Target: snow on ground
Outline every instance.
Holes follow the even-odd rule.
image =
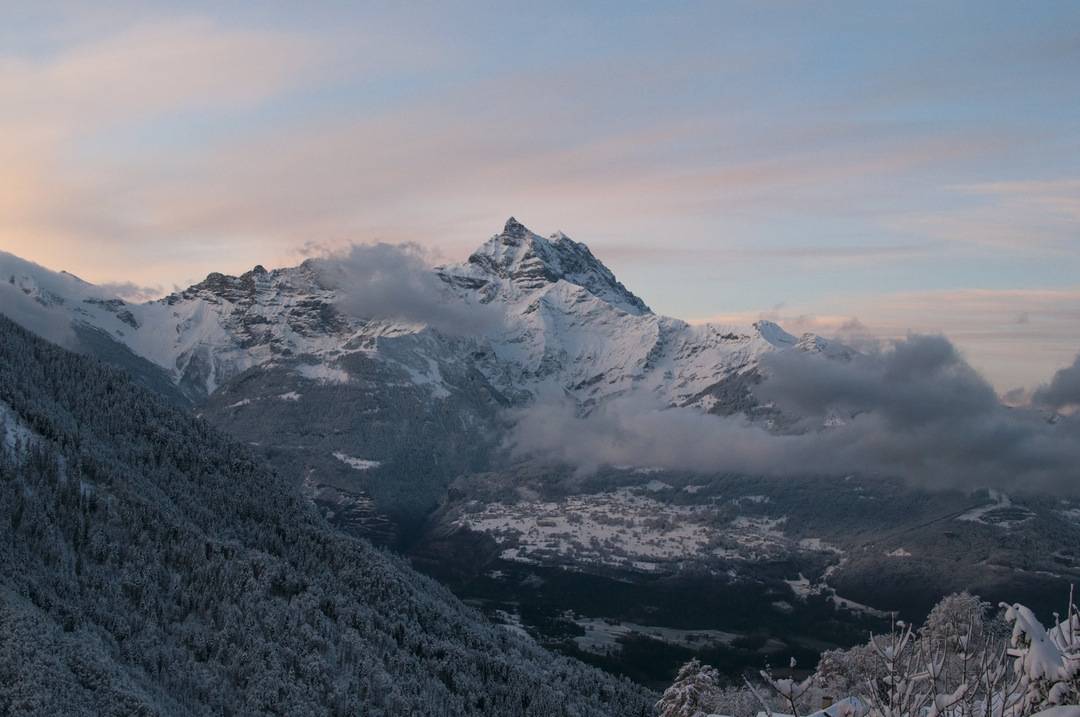
[[[634,634],[651,638],[673,645],[694,649],[700,649],[715,645],[728,645],[740,636],[736,633],[705,629],[689,630],[644,625],[628,622],[617,622],[596,618],[574,617],[571,613],[568,617],[585,630],[585,635],[575,636],[574,641],[579,649],[597,654],[606,654],[620,649],[619,639]]]
[[[1058,705],[1038,712],[1032,717],[1080,717],[1080,706],[1072,705]]]
[[[1059,515],[1069,521],[1080,523],[1080,507],[1070,506],[1066,501],[1062,503],[1067,506],[1058,511]]]
[[[17,445],[27,445],[34,439],[36,434],[25,425],[5,402],[0,401],[0,444],[6,453],[12,455]]]
[[[838,608],[842,608],[856,612],[861,612],[883,618],[889,617],[890,613],[844,598],[838,595],[834,589],[822,580],[814,584],[800,572],[796,580],[785,580],[797,598],[805,601],[809,596],[818,595],[825,595]]]
[[[830,598],[834,605],[839,608],[844,608],[854,612],[860,612],[881,618],[889,618],[891,614],[887,611],[880,610],[864,604],[839,596],[835,591],[830,588]]]
[[[345,370],[325,364],[322,363],[318,364],[300,364],[295,368],[295,372],[305,378],[325,383],[343,384],[348,383],[350,379],[349,375]]]
[[[994,503],[974,508],[955,518],[962,521],[979,523],[1008,529],[1014,526],[1035,518],[1035,513],[1025,507],[1014,505],[1008,495],[990,489],[989,494]]]
[[[854,715],[865,714],[867,710],[866,706],[856,696],[850,696],[833,703],[829,706],[810,713],[807,717],[833,717],[837,715]],[[756,713],[756,717],[795,717],[792,715],[775,711],[766,712],[760,711]],[[1058,715],[1052,717],[1070,717],[1067,715]]]
[[[289,392],[278,395],[278,399],[289,401],[297,401],[301,398],[301,394],[294,391]]]
[[[405,386],[425,386],[429,388],[433,399],[447,399],[451,394],[444,379],[437,363],[430,358],[426,358],[426,370],[420,370],[411,365],[400,362],[396,362],[409,376],[409,381]]]
[[[625,490],[608,493],[569,497],[559,502],[525,502],[514,504],[493,503],[477,513],[467,513],[455,520],[456,525],[492,535],[504,547],[502,558],[522,562],[546,562],[552,559],[572,559],[581,562],[649,571],[657,569],[659,563],[675,561],[704,552],[710,546],[710,530],[694,518],[703,511],[698,507],[670,506]]]
[[[696,403],[691,403],[687,405],[693,406],[696,405],[701,411],[708,413],[714,409],[719,402],[718,398],[710,394],[702,396]]]
[[[816,552],[829,552],[841,555],[845,552],[838,547],[826,542],[820,538],[814,537],[801,539],[798,544],[801,549]]]
[[[502,628],[526,638],[530,641],[534,641],[534,639],[525,628],[522,622],[519,614],[506,611],[501,609],[495,611],[495,616],[498,621],[498,626]]]
[[[511,561],[546,564],[590,564],[653,573],[676,567],[682,560],[715,558],[725,560],[758,561],[776,559],[798,549],[839,554],[840,550],[816,538],[795,541],[783,534],[786,517],[738,516],[729,522],[719,519],[716,510],[708,506],[691,506],[666,504],[638,489],[624,488],[609,492],[570,496],[557,501],[527,500],[515,503],[494,503],[468,508],[454,519],[454,526],[491,535],[502,548],[501,557]]]
[[[804,599],[809,596],[817,593],[815,586],[800,572],[797,579],[793,580],[785,580],[796,596]]]
[[[243,406],[250,405],[252,402],[250,398],[246,398],[229,405],[228,408],[238,408]]]
[[[900,547],[892,551],[885,552],[884,555],[887,557],[891,557],[904,558],[911,557],[912,553],[902,547]]]
[[[360,471],[365,471],[377,468],[381,465],[381,461],[370,460],[349,456],[341,452],[334,452],[332,456],[354,469]]]
[[[740,516],[732,521],[733,532],[732,536],[738,545],[735,552],[741,555],[750,555],[752,560],[764,559],[787,552],[790,546],[781,528],[787,521],[787,516],[776,518]]]

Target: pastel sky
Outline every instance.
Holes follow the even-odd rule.
[[[854,320],[882,337],[943,330],[1001,390],[1040,383],[1080,351],[1080,6],[1076,2],[444,3],[61,3],[0,1],[0,248],[96,282],[134,281],[157,294],[216,272],[289,264],[320,247],[379,240],[419,242],[449,261],[463,258],[513,214],[540,234],[562,229],[589,247],[657,311],[693,320],[775,318],[792,330],[834,331]]]

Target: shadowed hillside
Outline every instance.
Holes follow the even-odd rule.
[[[220,436],[206,423],[181,413],[115,371],[52,346],[0,316],[0,517],[0,714],[106,714],[629,715],[650,714],[653,695],[580,664],[551,655],[524,638],[490,624],[435,583],[411,571],[402,561],[328,528],[301,498],[294,483],[269,472],[248,450]]]

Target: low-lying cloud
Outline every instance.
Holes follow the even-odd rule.
[[[128,281],[112,282],[101,283],[96,285],[103,293],[121,298],[130,302],[146,302],[160,297],[166,293],[160,285],[144,286]]]
[[[68,316],[56,308],[44,306],[25,293],[19,288],[5,280],[0,282],[0,312],[19,325],[48,340],[69,349],[77,347],[77,339]]]
[[[1062,369],[1056,372],[1049,383],[1042,386],[1036,390],[1033,396],[1033,403],[1057,410],[1080,408],[1080,355],[1078,355],[1071,366]]]
[[[847,362],[794,351],[773,354],[764,361],[765,381],[754,391],[761,402],[771,403],[794,422],[778,433],[740,416],[721,417],[662,405],[643,395],[631,395],[608,402],[584,417],[569,400],[546,400],[520,412],[510,443],[514,454],[577,467],[586,473],[602,465],[628,464],[712,473],[735,473],[789,477],[830,474],[896,476],[928,488],[994,488],[1080,492],[1080,421],[1064,415],[1051,422],[1044,412],[1005,407],[989,384],[962,357],[948,340],[939,336],[910,336],[886,350],[860,354]]]
[[[317,271],[321,282],[338,293],[337,307],[347,314],[362,318],[398,320],[428,325],[444,333],[455,335],[475,335],[499,327],[502,315],[491,306],[467,301],[453,294],[432,269],[430,257],[418,244],[354,244],[344,250],[328,253],[310,261]]]

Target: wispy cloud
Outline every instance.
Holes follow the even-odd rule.
[[[310,39],[270,30],[231,29],[202,17],[149,21],[40,56],[0,55],[0,244],[15,251],[26,249],[40,261],[66,267],[74,256],[82,266],[70,267],[102,278],[105,266],[125,267],[131,260],[115,251],[101,257],[100,247],[122,243],[125,251],[139,248],[132,231],[151,208],[139,206],[131,190],[140,183],[157,179],[133,170],[120,145],[103,156],[94,150],[94,144],[134,130],[156,132],[152,122],[181,113],[221,113],[249,108],[297,85],[328,56],[326,50]],[[170,162],[162,161],[156,170],[159,177],[170,173]]]
[[[0,61],[0,93],[5,99],[5,125],[19,127],[43,125],[54,132],[79,133],[115,124],[128,124],[170,111],[243,106],[260,101],[297,82],[326,53],[314,40],[270,30],[228,29],[205,18],[193,17],[140,24],[101,40],[79,45],[45,58],[3,57]]]
[[[972,184],[955,187],[956,190],[972,195],[997,198],[999,202],[1018,208],[1054,215],[1080,223],[1080,179],[1060,179],[1054,180],[1002,181]]]
[[[934,238],[940,241],[974,245],[1015,252],[1037,252],[1050,254],[1075,253],[1080,249],[1080,179],[994,181],[945,187],[944,191],[960,197],[956,205],[947,209],[906,214],[887,219],[886,223],[896,229]]]

